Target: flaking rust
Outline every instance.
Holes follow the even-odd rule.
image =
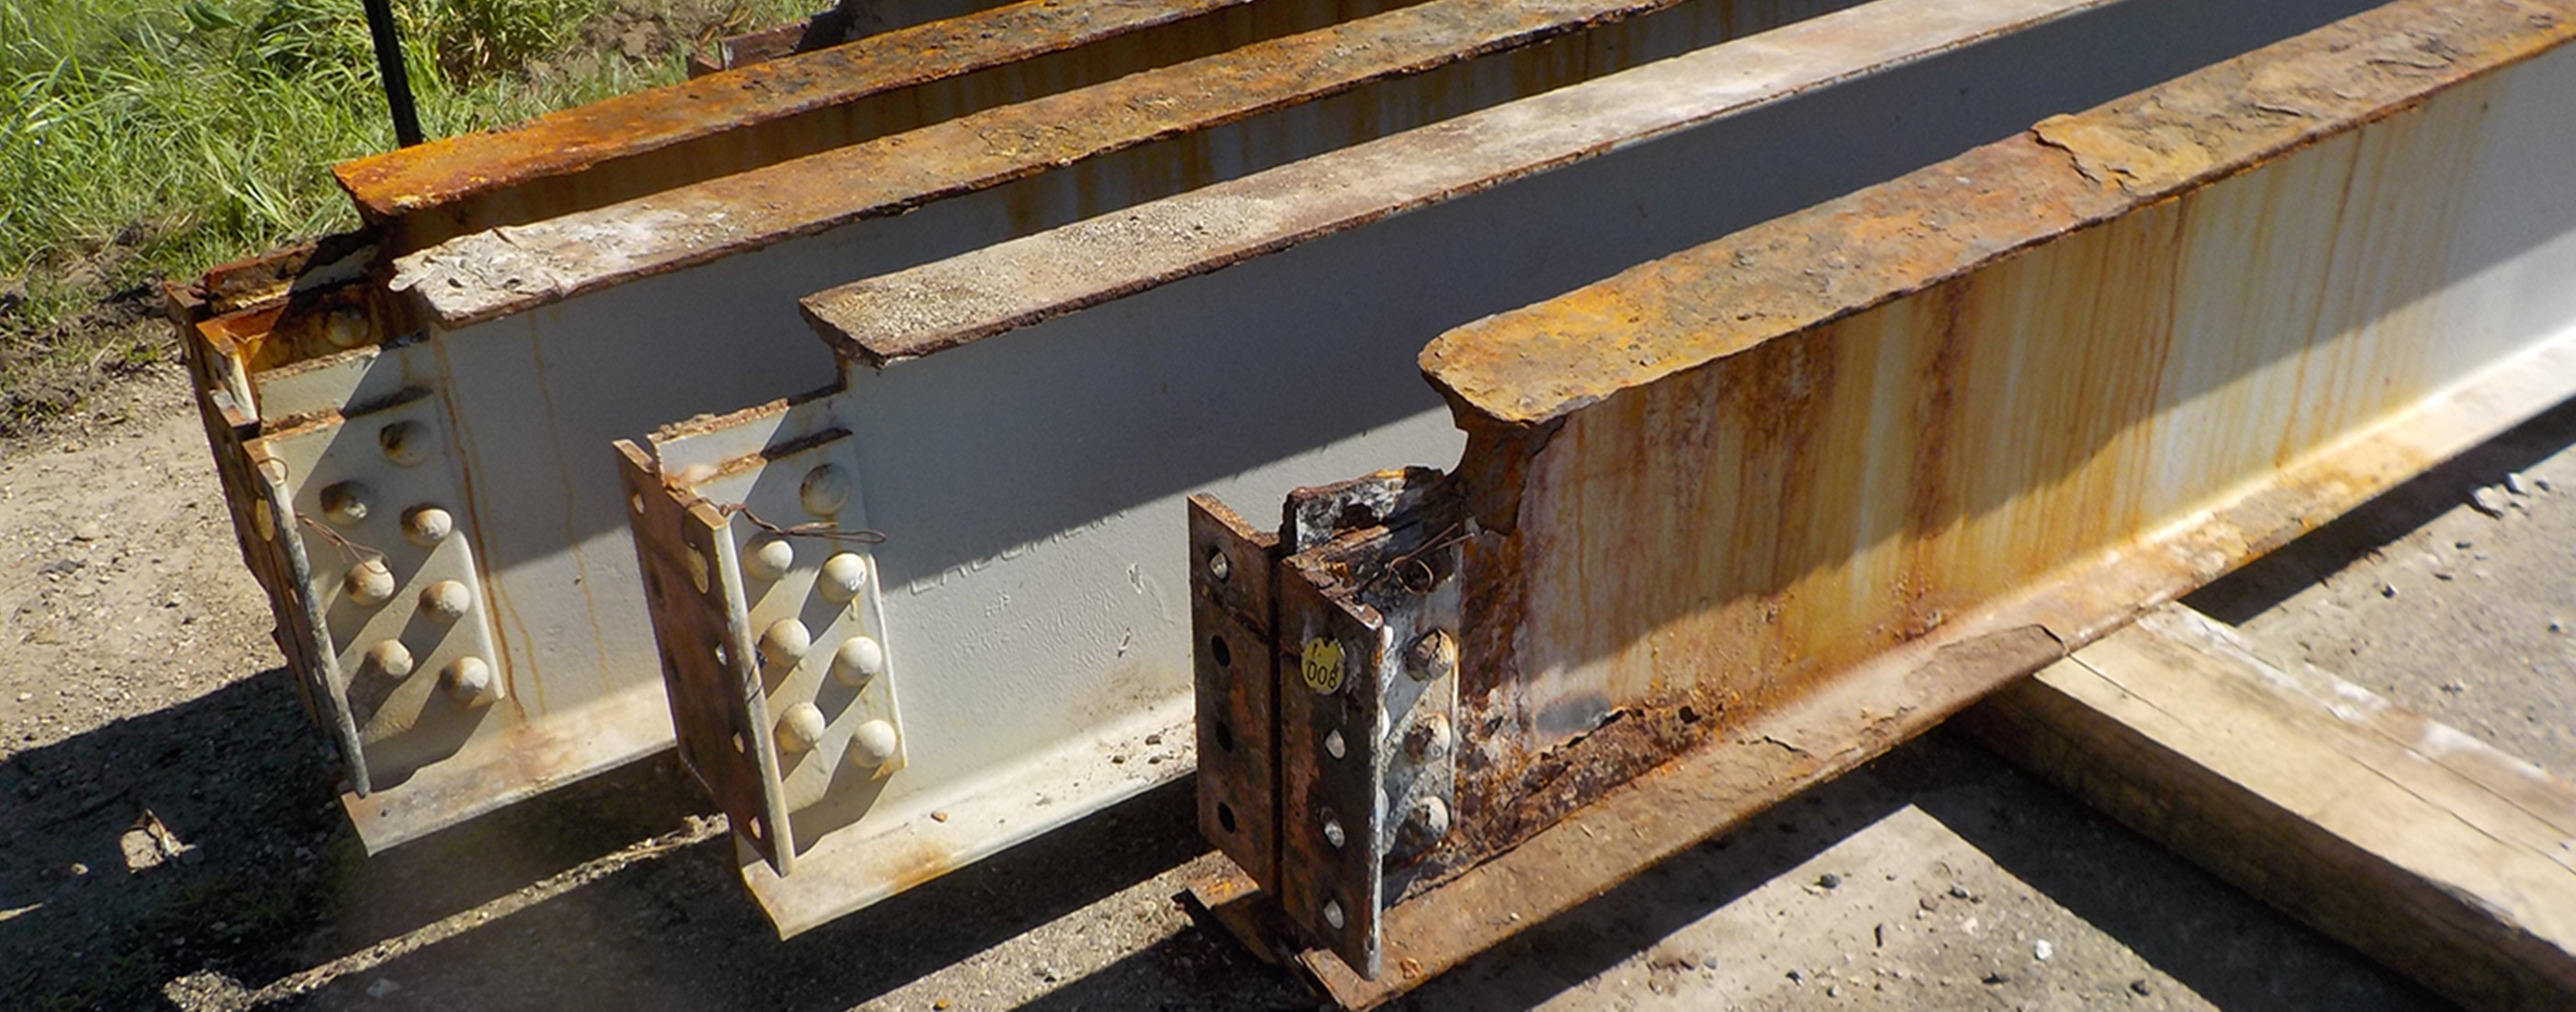
[[[1419,359],[1470,439],[1443,506],[1473,520],[1463,545],[1458,827],[1430,858],[1443,872],[1385,915],[1387,975],[1333,939],[1300,959],[1339,1001],[1377,1002],[1794,791],[1866,760],[1991,690],[2576,390],[2576,305],[2556,289],[2576,254],[2530,237],[2576,235],[2570,179],[2545,151],[2501,139],[2576,135],[2576,114],[2545,86],[2576,79],[2569,4],[2409,2],[2384,7],[1559,297],[1444,333]],[[1599,828],[1653,843],[1591,846]],[[1311,874],[1289,849],[1281,879]]]

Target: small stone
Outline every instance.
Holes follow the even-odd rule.
[[[2508,472],[2503,479],[2503,485],[2507,491],[2516,496],[2526,496],[2530,494],[2531,489],[2523,474],[2519,472]]]
[[[2440,687],[2441,692],[2452,694],[2459,694],[2465,692],[2467,687],[2463,682],[2456,680],[2443,683]]]
[[[2466,539],[2459,539],[2454,542],[2455,549],[2465,551],[2474,548],[2474,542]]]
[[[1162,735],[1158,733],[1146,735],[1143,743],[1149,746],[1156,746],[1162,744],[1164,739]]]
[[[2148,979],[2140,978],[2131,981],[2128,986],[2131,991],[2140,996],[2149,996],[2152,992],[2152,988]]]
[[[32,692],[22,692],[16,694],[16,701],[22,703],[29,702],[33,697]],[[2553,623],[2553,631],[2556,631],[2554,627],[2556,623]]]
[[[2534,489],[2541,493],[2549,493],[2555,491],[2555,485],[2552,480],[2545,478],[2534,478],[2531,483]]]
[[[2001,985],[2009,982],[2013,978],[2006,972],[1999,969],[1987,971],[1980,979],[1984,983],[1991,986]]]
[[[2491,517],[2501,518],[2509,507],[2508,500],[2493,487],[2482,487],[2473,491],[2470,497],[2470,504],[2474,509]]]
[[[85,520],[76,524],[72,534],[73,540],[85,542],[97,541],[103,539],[107,535],[104,526],[93,520]]]
[[[76,878],[88,875],[90,870],[86,864],[78,862],[73,862],[67,866],[66,870],[69,875]]]
[[[2393,598],[2398,595],[2398,590],[2391,584],[2383,582],[2380,586],[2379,593],[2383,598]]]
[[[2565,630],[2564,621],[2553,619],[2547,624],[2547,631],[2553,634],[2563,634]]]
[[[2035,942],[2033,949],[2033,954],[2036,959],[2043,962],[2051,959],[2053,955],[2053,944],[2044,938]]]
[[[950,817],[949,813],[944,810],[936,810],[929,815],[935,822],[944,823],[948,821]]]
[[[940,998],[934,1000],[931,1007],[935,1010],[946,1010],[952,1006],[948,998]]]
[[[2455,578],[2454,574],[2445,570],[2435,570],[2432,575],[2438,580],[2444,582],[2452,582]]]
[[[1827,998],[1838,998],[1841,992],[1838,983],[1829,985],[1826,991]]]
[[[1831,890],[1839,887],[1843,880],[1839,873],[1827,872],[1818,877],[1816,884],[1825,890]]]
[[[401,986],[387,978],[378,978],[365,988],[369,998],[382,999],[400,990]]]
[[[1974,901],[1975,897],[1964,885],[1954,883],[1948,887],[1948,895],[1954,898]]]
[[[1793,982],[1803,982],[1804,976],[1801,970],[1793,968],[1786,972],[1785,978]]]

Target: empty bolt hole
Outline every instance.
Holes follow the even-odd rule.
[[[1212,636],[1209,641],[1210,654],[1220,667],[1230,667],[1232,662],[1230,647],[1222,636]]]
[[[1235,750],[1234,739],[1229,725],[1221,720],[1212,725],[1213,735],[1220,749],[1229,753]]]
[[[1224,831],[1230,834],[1237,831],[1237,819],[1229,804],[1219,802],[1216,809],[1217,819]]]

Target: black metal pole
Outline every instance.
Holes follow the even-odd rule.
[[[390,107],[398,142],[403,147],[422,143],[424,138],[411,93],[390,0],[365,0],[364,4],[373,41],[373,46],[383,85]]]

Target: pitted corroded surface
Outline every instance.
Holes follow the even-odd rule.
[[[2483,0],[2471,3],[2400,2],[2083,113],[2052,118],[2020,137],[1631,271],[1556,300],[1461,327],[1432,342],[1419,359],[1427,375],[1469,419],[1519,426],[1555,418],[1608,397],[1949,281],[2027,246],[2106,220],[2393,114],[2434,93],[2531,57],[2576,36],[2576,3]]]

